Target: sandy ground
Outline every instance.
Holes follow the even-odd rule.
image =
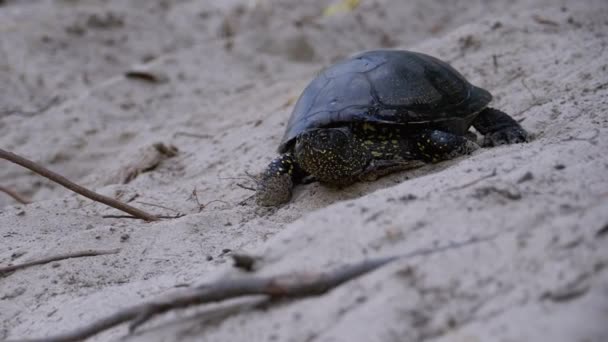
[[[100,192],[161,215],[186,214],[180,218],[153,223],[101,217],[119,212],[75,195],[19,167],[0,160],[0,184],[34,199],[31,205],[19,205],[0,192],[0,266],[77,250],[121,248],[120,254],[67,260],[21,270],[0,278],[0,339],[43,337],[72,329],[128,306],[174,290],[178,286],[243,275],[231,265],[231,250],[259,255],[261,276],[293,270],[326,270],[370,257],[390,255],[475,238],[488,238],[474,245],[396,262],[319,297],[258,306],[256,298],[174,312],[148,323],[131,336],[123,325],[91,339],[98,341],[565,341],[608,341],[608,159],[608,3],[604,1],[363,1],[355,11],[327,16],[320,14],[330,1],[56,0],[6,0],[0,2],[0,147],[24,155]],[[512,114],[535,137],[531,143],[478,150],[473,155],[337,190],[313,184],[297,188],[292,202],[278,209],[257,208],[248,197],[252,194],[236,184],[253,185],[244,174],[260,172],[273,157],[295,99],[321,66],[361,50],[388,47],[426,52],[448,61],[474,83],[491,91],[496,96],[492,105]],[[175,146],[180,152],[145,173],[133,171],[158,156],[152,145],[158,142]],[[123,77],[126,71],[143,67],[161,77],[157,84]]]

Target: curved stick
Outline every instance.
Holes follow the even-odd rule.
[[[195,305],[221,301],[245,296],[258,295],[264,295],[271,299],[278,298],[295,298],[322,294],[346,282],[368,273],[396,260],[433,254],[463,247],[494,239],[500,234],[496,234],[484,237],[474,238],[459,242],[450,243],[442,246],[418,249],[404,254],[365,260],[351,265],[347,265],[329,272],[289,273],[271,277],[259,277],[253,276],[236,279],[223,279],[218,281],[182,291],[151,301],[125,308],[89,324],[63,334],[39,339],[19,340],[23,342],[69,342],[80,341],[120,324],[131,321],[130,332],[153,317],[171,310],[183,308]]]
[[[157,217],[142,210],[138,209],[116,200],[89,190],[72,182],[66,178],[34,162],[13,153],[0,149],[0,158],[4,159],[24,167],[67,188],[68,189],[94,201],[102,203],[147,221],[158,221]]]
[[[16,192],[5,187],[1,186],[0,187],[0,192],[4,192],[5,193],[21,204],[22,204],[26,205],[31,203],[32,202],[28,200],[23,197]]]
[[[62,254],[54,256],[36,260],[27,262],[20,264],[12,265],[4,267],[0,267],[0,275],[1,277],[4,273],[8,273],[20,269],[32,266],[39,265],[51,262],[72,258],[93,256],[113,254],[119,253],[120,249],[113,249],[111,250],[86,250],[72,253]]]

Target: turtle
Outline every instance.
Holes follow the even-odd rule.
[[[388,174],[409,169],[425,163],[434,163],[469,154],[479,148],[475,133],[469,131],[471,126],[483,136],[482,147],[527,142],[528,134],[520,124],[506,113],[488,106],[492,99],[491,92],[470,83],[457,71],[446,62],[424,53],[402,50],[372,50],[360,53],[331,65],[320,72],[303,91],[295,105],[278,148],[279,156],[272,160],[259,177],[255,196],[256,204],[263,206],[278,206],[289,201],[295,185],[314,180],[326,185],[340,187],[360,181],[371,181]]]

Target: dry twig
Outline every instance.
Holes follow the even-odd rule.
[[[532,17],[534,21],[540,24],[545,25],[556,27],[560,26],[559,25],[558,23],[550,19],[544,18],[537,14],[533,14]]]
[[[200,213],[203,209],[204,208],[201,204],[199,200],[197,192],[197,188],[195,187],[192,192],[190,197],[187,199],[194,199],[196,202],[198,206],[199,212]]]
[[[119,219],[123,218],[130,219],[137,219],[141,220],[143,218],[134,216],[126,215],[103,215],[102,218],[112,218]],[[156,215],[155,217],[158,219],[175,219],[180,218],[185,216],[187,215],[182,213],[178,213],[174,215]]]
[[[538,104],[539,102],[537,97],[534,93],[529,87],[526,83],[525,79],[523,77],[521,80],[521,83],[526,90],[528,91],[531,96],[533,103],[537,103]]]
[[[370,259],[351,265],[344,266],[332,272],[316,273],[297,273],[285,274],[272,277],[248,277],[237,279],[226,279],[189,289],[152,301],[127,308],[87,325],[67,333],[41,339],[27,340],[28,341],[65,342],[79,341],[111,328],[117,325],[131,321],[130,332],[153,317],[171,310],[183,308],[195,305],[221,301],[245,296],[264,295],[271,299],[286,298],[295,298],[322,294],[342,284],[379,268],[395,260],[433,254],[474,244],[496,238],[497,234],[483,238],[475,238],[438,247],[419,249],[403,255]]]
[[[496,169],[492,169],[494,170],[489,174],[483,176],[470,182],[457,186],[449,188],[446,190],[450,191],[463,189],[476,184],[486,179],[496,176],[497,172]]]
[[[119,253],[120,249],[114,249],[110,250],[88,250],[71,253],[57,255],[37,260],[27,262],[20,264],[3,267],[0,267],[0,275],[2,275],[20,269],[26,268],[32,266],[39,265],[55,261],[67,259],[72,258],[94,256],[113,254]]]
[[[203,209],[205,209],[209,204],[218,202],[221,203],[228,205],[230,205],[231,204],[225,201],[216,199],[217,200],[212,200],[205,203],[201,205],[199,212]]]
[[[237,186],[241,188],[246,190],[253,191],[255,192],[256,190],[255,188],[251,187],[238,183],[236,183],[236,187]]]
[[[18,193],[7,188],[0,186],[0,192],[4,192],[18,202],[25,205],[31,203],[31,201],[18,194]]]
[[[0,116],[9,115],[20,115],[29,117],[37,115],[45,112],[55,105],[61,101],[61,97],[56,96],[51,98],[48,102],[39,108],[35,110],[31,111],[27,111],[17,108],[7,109],[0,111]]]
[[[157,204],[140,201],[137,201],[137,203],[144,205],[160,208],[168,210],[174,212],[178,214],[181,214],[181,212],[175,209]]]
[[[0,149],[0,159],[4,159],[24,167],[67,188],[68,189],[94,201],[102,203],[140,218],[147,221],[158,221],[157,217],[148,213],[106,196],[97,193],[76,184],[64,177],[58,174],[53,172],[38,164],[13,153]]]
[[[178,132],[174,133],[173,137],[183,136],[188,137],[202,139],[209,139],[213,137],[212,135],[206,134],[198,134],[186,132]]]
[[[225,203],[223,204],[229,205],[229,203],[225,201],[216,199],[217,200],[212,200],[208,202],[202,204],[199,199],[196,187],[195,187],[192,192],[190,197],[187,199],[194,199],[196,202],[198,206],[199,214],[203,210],[210,204],[216,202]]]

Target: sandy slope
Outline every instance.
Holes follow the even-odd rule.
[[[68,260],[19,271],[0,279],[0,338],[39,337],[70,329],[183,284],[241,275],[230,266],[230,249],[262,256],[260,274],[268,275],[295,269],[326,269],[370,257],[397,253],[479,237],[491,239],[472,246],[396,263],[320,297],[255,308],[249,300],[170,314],[143,327],[141,333],[126,340],[294,341],[607,341],[608,304],[608,235],[601,233],[608,223],[608,117],[608,5],[603,1],[568,2],[542,1],[485,2],[455,1],[365,1],[355,12],[326,18],[319,15],[326,1],[198,1],[7,1],[0,5],[0,146],[27,156],[97,190],[159,214],[170,215],[175,212],[146,204],[160,205],[187,214],[182,218],[150,224],[130,220],[100,218],[117,212],[74,195],[7,162],[0,162],[0,184],[20,191],[36,201],[23,207],[0,193],[0,265],[89,248],[122,248],[121,254]],[[298,188],[291,204],[274,210],[256,208],[247,198],[251,194],[236,183],[250,184],[244,172],[259,172],[272,157],[295,98],[320,66],[359,50],[382,47],[400,47],[433,54],[449,61],[474,83],[491,90],[495,97],[493,105],[513,114],[536,138],[528,144],[479,150],[473,155],[337,191],[314,184]],[[123,185],[121,181],[156,141],[177,146],[180,153]],[[125,71],[142,64],[167,78],[166,83],[152,84],[122,77]],[[95,340],[115,340],[126,335],[123,326],[100,335]],[[203,209],[192,196],[194,188]]]

